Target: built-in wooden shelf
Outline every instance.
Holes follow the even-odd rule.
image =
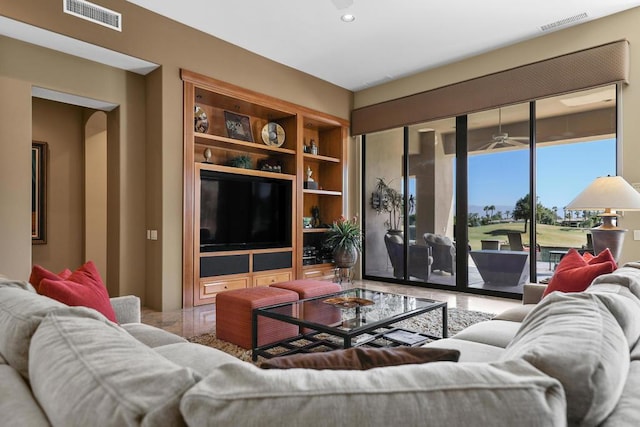
[[[278,147],[270,146],[264,144],[239,140],[221,136],[202,133],[198,133],[194,133],[196,143],[224,149],[229,149],[233,147],[240,150],[258,153],[272,152],[276,153],[293,155],[297,152],[294,150]]]
[[[323,190],[303,189],[303,193],[308,194],[326,195],[335,196],[342,196],[342,192],[340,191]]]
[[[241,175],[255,176],[287,180],[291,180],[292,181],[296,179],[295,175],[258,170],[241,168],[229,166],[220,165],[209,163],[200,163],[199,165],[200,169],[208,170],[212,171],[229,173]]]
[[[328,156],[309,154],[311,153],[304,153],[303,156],[306,160],[316,160],[330,162],[336,163],[340,163],[341,160],[338,158]]]
[[[324,233],[330,230],[328,229],[330,228],[303,228],[303,232],[306,233]]]

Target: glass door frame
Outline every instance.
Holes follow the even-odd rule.
[[[469,220],[468,205],[468,145],[467,141],[468,133],[468,115],[455,116],[456,128],[455,191],[456,209],[455,214],[454,237],[457,242],[468,242],[468,225]],[[518,299],[522,299],[522,294],[478,288],[472,288],[468,286],[468,248],[463,245],[464,250],[456,250],[456,281],[455,286],[451,286],[428,282],[410,281],[408,276],[409,266],[409,239],[405,237],[403,247],[404,251],[404,279],[399,279],[366,275],[366,257],[364,251],[362,258],[362,277],[366,280],[373,280],[445,290],[451,290],[469,293]],[[537,166],[537,148],[536,133],[537,129],[536,100],[529,101],[529,188],[530,200],[537,200],[536,176]],[[409,228],[408,202],[409,192],[409,155],[409,126],[403,126],[403,141],[402,166],[404,207],[403,220],[403,228],[407,235]],[[620,162],[620,136],[618,130],[620,126],[620,110],[621,94],[620,85],[616,83],[616,128],[615,132],[616,144],[616,171]],[[362,207],[367,206],[365,182],[366,171],[366,135],[361,135],[361,156],[362,164],[361,181]],[[531,202],[529,222],[530,223],[529,248],[536,248],[537,210],[537,203]],[[537,262],[530,262],[530,282],[536,283],[537,279]],[[366,237],[365,221],[367,213],[363,208],[362,213],[363,232]],[[465,224],[462,228],[456,224]]]

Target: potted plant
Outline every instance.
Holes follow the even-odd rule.
[[[348,268],[355,265],[362,243],[362,235],[361,230],[357,222],[357,216],[347,221],[342,215],[338,220],[334,221],[325,235],[325,245],[333,250],[334,260],[337,267],[342,268]]]
[[[389,232],[397,232],[401,230],[404,204],[403,195],[397,190],[393,188],[382,178],[377,178],[377,182],[375,191],[372,195],[372,206],[378,214],[384,213],[388,213],[388,218],[384,223]]]

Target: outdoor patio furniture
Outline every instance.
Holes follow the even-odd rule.
[[[484,282],[488,284],[502,286],[517,286],[526,282],[529,277],[529,252],[523,251],[518,251],[482,250],[477,251],[471,251],[470,254]]]
[[[507,235],[509,243],[510,250],[515,251],[529,251],[530,249],[528,245],[523,245],[522,240],[522,234],[519,232],[508,232]],[[541,251],[541,248],[539,244],[536,244],[536,259],[538,258]]]
[[[429,277],[433,260],[431,253],[431,248],[427,246],[415,245],[409,245],[409,275],[426,281]],[[398,234],[388,234],[384,236],[385,243],[394,272],[394,277],[400,279],[404,279],[404,240],[402,235]]]
[[[485,239],[486,240],[481,240],[481,249],[484,250],[498,250],[500,249],[501,243],[499,240],[495,240]]]
[[[423,237],[427,246],[431,247],[431,254],[433,258],[433,262],[431,266],[431,271],[435,271],[448,272],[455,275],[456,265],[456,249],[455,244],[452,240],[445,236],[431,233],[425,233]]]

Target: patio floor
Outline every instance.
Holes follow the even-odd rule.
[[[513,293],[523,293],[523,285],[515,286],[493,286],[484,282],[470,256],[469,259],[469,288],[492,290]],[[448,273],[442,273],[438,271],[431,273],[429,277],[429,283],[444,285],[455,286],[455,276]],[[555,267],[555,263],[547,261],[537,261],[537,281],[550,278]],[[388,270],[384,271],[367,272],[373,276],[393,278],[392,268],[389,264]],[[412,277],[412,282],[423,282],[420,280],[416,280]]]

